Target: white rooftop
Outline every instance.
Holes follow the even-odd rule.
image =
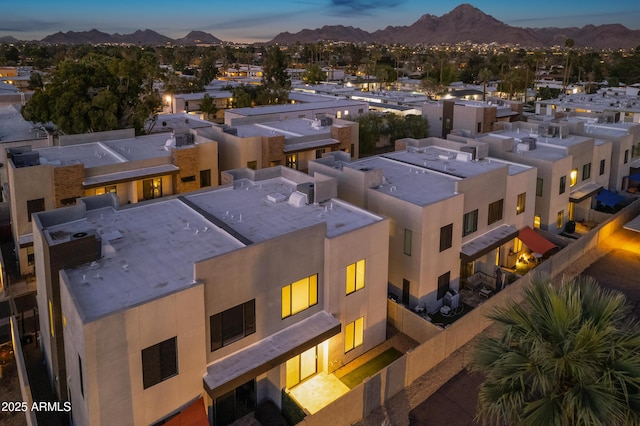
[[[238,108],[227,111],[240,115],[249,116],[254,116],[266,114],[273,114],[291,112],[304,111],[317,109],[340,108],[362,105],[366,103],[357,101],[334,99],[328,99],[326,100],[320,100],[314,103],[278,105],[262,106],[254,108],[249,107],[245,108]]]
[[[8,142],[46,138],[46,132],[36,130],[34,124],[25,120],[20,113],[19,108],[13,105],[9,105],[7,106],[0,106],[0,142]]]

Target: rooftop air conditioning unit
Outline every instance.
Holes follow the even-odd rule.
[[[459,294],[456,290],[452,289],[450,289],[445,293],[444,300],[444,304],[450,308],[455,311],[459,306],[459,299],[460,295]]]

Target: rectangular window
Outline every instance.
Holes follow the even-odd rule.
[[[463,218],[463,236],[466,236],[476,231],[477,229],[478,209],[465,214]]]
[[[589,179],[590,177],[591,167],[591,163],[588,163],[583,165],[582,174],[582,179],[583,181]]]
[[[27,261],[29,266],[33,266],[35,263],[34,249],[32,245],[26,248],[27,254]]]
[[[410,256],[411,256],[412,252],[412,231],[408,229],[405,228],[404,233],[404,254]]]
[[[364,259],[347,266],[346,279],[346,293],[347,295],[361,289],[365,287],[365,261]]]
[[[605,172],[605,163],[606,165],[605,159],[603,159],[600,161],[600,165],[599,174],[600,176],[604,174]]]
[[[32,214],[35,213],[46,210],[45,209],[45,202],[44,198],[39,198],[41,199],[28,200],[27,202],[28,222],[32,222]]]
[[[564,221],[564,210],[560,210],[557,215],[556,228],[558,229],[562,228]]]
[[[253,161],[248,161],[247,164],[247,168],[254,170],[257,170],[257,161],[255,160]]]
[[[526,193],[522,193],[517,196],[516,214],[518,215],[525,212],[526,204]]]
[[[534,215],[534,228],[538,228],[538,230],[541,226],[541,216],[539,215]]]
[[[81,395],[84,397],[84,390],[83,379],[82,360],[79,354],[78,356],[78,363],[79,379],[79,383]]]
[[[629,150],[627,150],[629,149],[625,150],[624,155],[624,164],[627,164],[629,160]]]
[[[200,188],[212,186],[211,185],[211,171],[212,170],[209,169],[205,170],[201,170],[200,173]]]
[[[255,316],[255,299],[249,301],[214,315],[210,316],[211,351],[217,350],[249,335],[255,333],[256,329]]]
[[[488,211],[488,225],[496,222],[502,220],[503,214],[503,199],[501,199],[489,204]]]
[[[559,194],[561,194],[565,193],[566,189],[566,175],[560,177],[559,192]]]
[[[576,185],[578,176],[578,169],[572,169],[572,170],[570,173],[570,187],[572,187]]]
[[[513,252],[515,253],[519,253],[522,249],[523,245],[523,241],[516,237],[514,240]]]
[[[307,309],[317,303],[317,274],[307,277],[288,285],[282,287],[282,317],[283,319]]]
[[[364,317],[360,317],[355,321],[350,323],[345,326],[345,353],[346,353],[359,346],[363,344],[364,330]]]
[[[142,184],[143,192],[143,200],[147,200],[154,199],[162,197],[162,178],[154,178],[152,179],[143,180]]]
[[[285,166],[296,170],[298,169],[298,154],[290,154],[285,156]]]
[[[143,389],[147,389],[178,374],[177,353],[177,337],[174,337],[142,350]]]
[[[315,151],[315,158],[317,159],[321,159],[323,155],[327,151],[324,149],[319,149]]]
[[[536,196],[541,197],[543,193],[543,179],[541,178],[537,178],[536,185]]]
[[[438,277],[438,282],[437,299],[439,300],[443,298],[448,290],[449,290],[450,282],[450,272],[446,272],[446,273]]]
[[[191,176],[186,176],[181,178],[181,181],[182,183],[193,182],[196,180],[196,176],[194,175],[189,175]]]
[[[440,252],[452,247],[453,225],[452,223],[441,228],[440,233]]]

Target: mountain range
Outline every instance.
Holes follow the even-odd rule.
[[[320,41],[338,41],[358,43],[405,44],[436,44],[447,43],[452,44],[461,42],[482,43],[516,44],[529,47],[562,46],[568,38],[573,39],[576,47],[609,48],[632,48],[640,45],[640,30],[631,30],[620,24],[563,28],[550,27],[546,28],[525,28],[510,26],[500,21],[469,4],[463,4],[440,17],[428,14],[423,15],[413,24],[406,26],[391,26],[371,32],[349,26],[335,25],[313,29],[304,29],[296,33],[282,32],[266,44],[277,44],[314,43]],[[130,34],[109,34],[94,29],[89,31],[77,32],[72,31],[55,33],[45,37],[39,42],[50,44],[109,44],[161,45],[170,44],[181,45],[214,44],[224,43],[220,39],[208,33],[200,31],[192,31],[183,38],[173,39],[149,29],[136,31]],[[0,38],[0,42],[13,43],[19,41],[10,36]]]

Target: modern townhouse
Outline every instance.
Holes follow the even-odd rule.
[[[246,169],[227,172],[228,186],[120,208],[113,194],[80,199],[75,206],[34,214],[34,225],[42,344],[49,371],[60,395],[71,400],[74,424],[155,424],[173,416],[194,415],[218,425],[230,424],[268,399],[281,406],[282,394],[321,379],[331,381],[331,372],[386,340],[388,220],[337,199],[337,182],[323,177],[314,178],[281,166],[257,171]],[[334,377],[330,391],[335,394],[341,383]],[[318,389],[311,394],[314,399],[320,398]]]

